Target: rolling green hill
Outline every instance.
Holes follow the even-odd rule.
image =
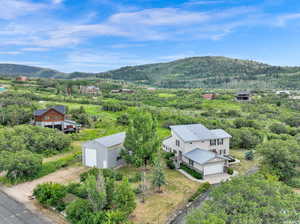
[[[12,77],[19,76],[39,77],[46,77],[44,78],[52,77],[50,78],[60,75],[61,77],[62,73],[60,72],[55,70],[37,67],[31,66],[22,65],[12,64],[0,64],[0,74],[4,76],[14,76]]]
[[[253,61],[227,58],[225,57],[194,57],[177,60],[167,63],[161,63],[136,66],[130,66],[107,72],[98,74],[98,77],[143,82],[141,83],[155,84],[162,87],[170,87],[174,88],[179,87],[213,87],[227,88],[264,87],[269,88],[284,86],[293,88],[296,85],[290,82],[300,79],[300,67],[287,67],[273,66]]]
[[[63,73],[55,70],[29,66],[6,64],[0,64],[0,75],[13,76],[24,75],[32,77],[55,78],[63,78],[67,79],[80,78],[103,78],[129,81],[153,85],[161,87],[178,88],[186,87],[187,88],[199,87],[210,88],[285,88],[300,89],[300,67],[292,67],[274,66],[258,62],[248,60],[232,59],[233,58],[206,56],[208,57],[194,57],[182,59],[166,63],[161,63],[133,66],[129,66],[114,70],[95,74],[91,73],[76,72],[72,73]]]

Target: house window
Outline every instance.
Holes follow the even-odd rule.
[[[180,141],[176,139],[176,143],[175,141],[176,146],[180,147]]]
[[[216,145],[216,139],[212,139],[214,140],[210,140],[210,145],[213,146],[211,145]]]
[[[189,165],[193,167],[194,165],[194,160],[193,162],[190,158],[189,161]]]
[[[226,154],[226,150],[224,148],[223,152],[224,156]]]
[[[217,139],[217,145],[223,145],[223,139]]]
[[[49,116],[45,116],[45,120],[50,120],[50,117]]]

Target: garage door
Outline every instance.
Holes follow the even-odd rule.
[[[204,166],[204,175],[209,175],[214,174],[223,173],[224,168],[224,164],[223,162],[221,163],[216,163],[208,164]]]
[[[85,165],[89,167],[96,167],[97,163],[96,150],[94,149],[90,149],[86,148],[85,151]]]

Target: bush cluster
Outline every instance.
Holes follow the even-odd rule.
[[[197,190],[188,200],[190,202],[194,201],[196,199],[202,194],[206,192],[210,189],[211,185],[210,183],[206,182],[202,184]]]
[[[192,176],[193,177],[197,179],[203,179],[203,174],[196,171],[192,169],[186,165],[182,163],[180,166],[180,169],[184,170],[186,172]]]

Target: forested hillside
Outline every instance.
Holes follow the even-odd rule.
[[[136,81],[144,83],[155,84],[162,87],[169,87],[173,88],[182,87],[196,87],[227,88],[264,87],[268,88],[283,87],[297,88],[295,81],[300,84],[300,67],[287,67],[273,66],[253,61],[234,59],[223,57],[192,57],[165,63],[150,64],[146,65],[125,67],[105,73],[98,74],[98,77],[107,78],[118,79],[130,81]]]
[[[32,77],[57,78],[69,79],[80,78],[102,78],[128,81],[152,85],[160,87],[171,88],[192,88],[194,87],[209,88],[284,88],[299,89],[300,83],[300,67],[291,67],[273,66],[266,64],[253,61],[228,58],[224,57],[214,57],[208,56],[206,57],[195,57],[182,59],[166,63],[161,63],[123,67],[119,69],[106,72],[97,73],[86,73],[82,72],[64,73],[55,70],[29,66],[6,64],[0,64],[0,75],[9,76],[13,76],[24,75]]]
[[[22,65],[12,64],[0,64],[0,74],[4,76],[20,76],[39,77],[50,78],[58,76],[62,76],[62,73],[58,71],[50,69],[37,67],[31,66]]]

